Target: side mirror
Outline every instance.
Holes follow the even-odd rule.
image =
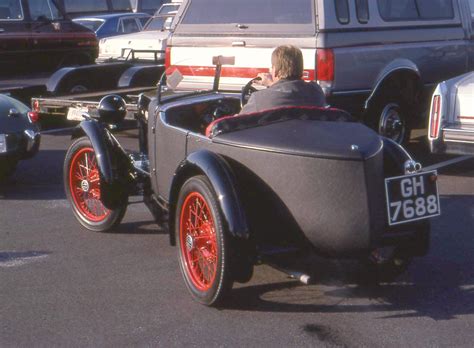
[[[98,108],[99,120],[104,123],[111,125],[117,125],[123,121],[127,113],[126,104],[123,98],[118,95],[107,95],[100,100]]]

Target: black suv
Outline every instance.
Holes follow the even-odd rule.
[[[98,55],[98,40],[93,32],[67,18],[60,9],[55,0],[0,0],[0,75],[16,74],[25,72],[53,70],[61,66],[93,63]]]

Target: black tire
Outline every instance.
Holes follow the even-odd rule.
[[[231,290],[233,283],[231,271],[230,254],[227,246],[229,242],[216,196],[208,179],[204,176],[196,176],[189,179],[183,184],[178,197],[175,219],[175,233],[180,267],[186,286],[194,300],[208,306],[215,306],[221,304]],[[192,216],[191,212],[195,208],[196,214]],[[188,221],[188,227],[185,226]]]
[[[74,141],[67,151],[63,168],[63,175],[66,195],[72,207],[74,215],[81,225],[90,230],[98,232],[108,231],[120,223],[126,211],[128,202],[126,198],[118,208],[113,210],[105,208],[100,200],[100,185],[99,174],[95,158],[95,154],[90,140],[85,136]],[[81,164],[81,169],[78,168]]]
[[[10,176],[12,175],[15,170],[18,163],[18,159],[12,158],[3,158],[5,159],[0,159],[0,181],[4,181],[5,180]]]
[[[1,159],[0,162],[0,182],[4,181],[12,175],[15,170],[17,165],[18,165],[18,160],[16,159],[10,159],[6,158],[8,159]]]
[[[405,101],[400,92],[392,89],[383,92],[373,103],[367,112],[366,117],[366,124],[381,135],[391,139],[400,144],[408,142],[410,138],[412,121],[416,115],[413,115],[413,110],[416,109],[412,103]]]
[[[68,82],[65,88],[64,87],[64,92],[70,94],[76,94],[87,93],[90,89],[86,80],[73,80],[69,82]]]

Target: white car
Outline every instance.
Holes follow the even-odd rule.
[[[163,61],[165,57],[166,42],[170,34],[170,26],[177,11],[168,9],[167,7],[179,5],[174,2],[169,4],[164,4],[150,20],[146,24],[141,32],[101,39],[99,45],[99,52],[98,61],[102,61],[118,59],[133,59],[159,61]]]
[[[444,153],[466,155],[474,155],[474,71],[443,82],[438,85],[433,95],[430,114],[428,137],[430,142],[430,148],[433,153]]]

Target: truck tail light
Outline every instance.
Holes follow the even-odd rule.
[[[171,63],[171,49],[170,47],[166,47],[165,52],[165,69],[168,69],[170,67]]]
[[[431,119],[430,128],[430,137],[433,138],[437,138],[439,134],[440,115],[441,97],[440,95],[434,95],[433,99],[430,118]]]
[[[40,112],[40,104],[38,100],[34,100],[32,107],[33,105],[33,111],[38,112]]]
[[[38,122],[39,118],[39,114],[38,113],[34,111],[29,111],[27,115],[29,119],[30,123],[34,123]]]
[[[316,79],[322,88],[326,95],[329,95],[331,90],[334,79],[335,65],[334,51],[331,49],[317,49],[316,56]]]

